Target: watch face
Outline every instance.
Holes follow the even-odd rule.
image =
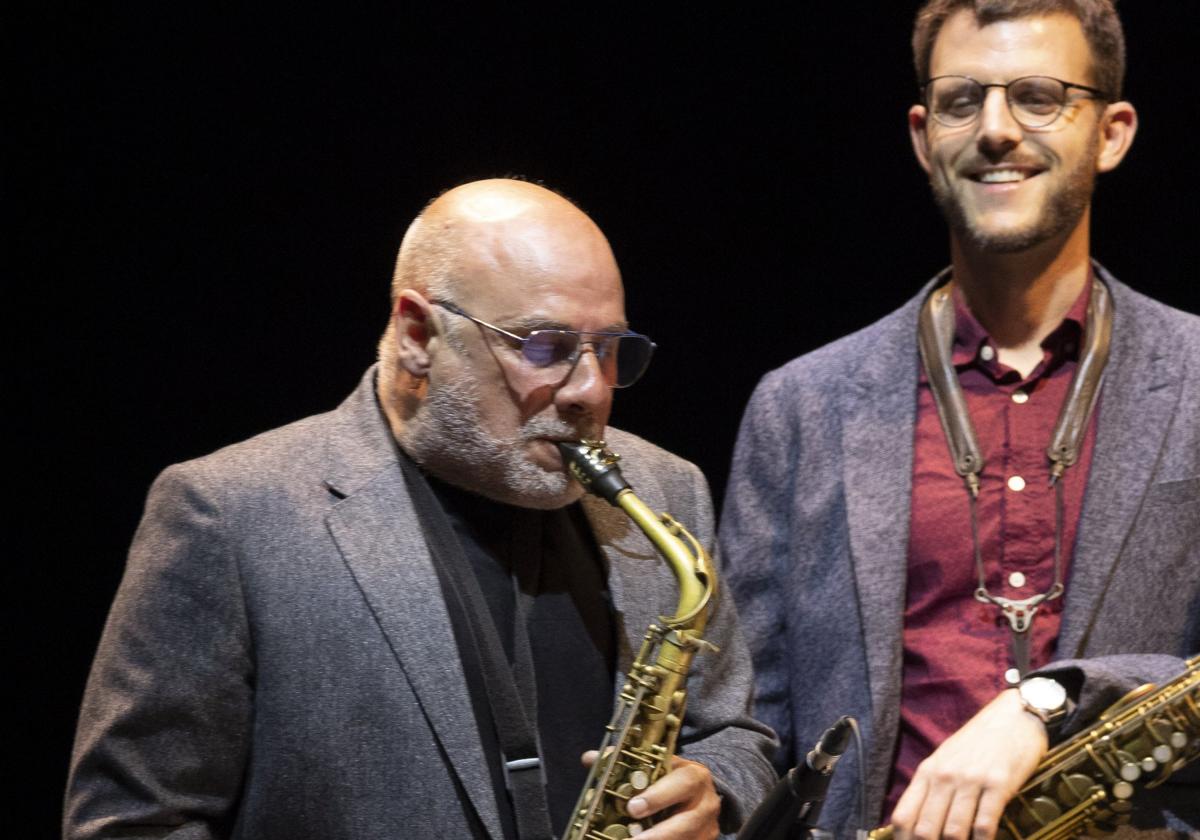
[[[1049,712],[1056,711],[1064,706],[1066,699],[1065,688],[1055,681],[1047,678],[1032,678],[1023,682],[1020,687],[1020,693],[1023,700],[1032,707]]]

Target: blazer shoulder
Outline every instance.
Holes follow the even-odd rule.
[[[1189,376],[1194,376],[1200,359],[1200,316],[1178,309],[1154,299],[1120,282],[1108,272],[1101,269],[1102,276],[1108,285],[1113,298],[1114,314],[1114,341],[1124,350],[1132,355],[1156,357],[1163,354],[1173,358]]]
[[[715,528],[714,508],[708,482],[700,468],[691,462],[633,434],[609,427],[606,434],[611,449],[622,456],[621,469],[634,492],[653,509],[666,509],[681,517],[680,521],[703,543],[710,542]]]
[[[610,426],[606,434],[611,449],[623,456],[622,470],[630,475],[631,485],[635,476],[658,483],[674,483],[682,481],[689,483],[701,483],[707,490],[707,483],[700,469],[693,463],[658,446],[636,435]]]
[[[1131,319],[1140,322],[1156,322],[1163,325],[1171,336],[1193,341],[1200,339],[1200,316],[1171,306],[1155,299],[1125,284],[1101,268],[1101,275],[1109,287],[1114,299],[1114,305],[1118,312],[1125,311]]]
[[[863,365],[875,357],[898,358],[907,351],[915,350],[917,314],[929,285],[899,308],[871,324],[801,356],[766,374],[759,383],[756,393],[760,397],[775,394],[786,396],[790,400],[795,400],[798,393],[839,389],[847,382],[857,378]]]
[[[374,370],[373,366],[366,373],[355,390],[335,409],[299,420],[225,447],[207,455],[169,467],[163,472],[237,495],[241,490],[250,493],[277,492],[302,485],[308,487],[324,483],[331,490],[333,483],[352,490],[396,462],[395,445],[374,396]]]
[[[179,470],[200,475],[224,475],[236,480],[249,481],[268,476],[280,471],[293,472],[317,458],[331,429],[333,412],[308,417],[264,432],[242,441],[228,445],[208,454],[173,465],[167,469]]]

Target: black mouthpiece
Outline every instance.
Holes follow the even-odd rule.
[[[616,464],[620,457],[606,449],[603,441],[585,441],[576,442],[558,441],[557,445],[572,476],[588,491],[602,498],[617,507],[617,497],[621,491],[630,488]]]

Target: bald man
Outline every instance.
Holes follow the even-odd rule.
[[[647,625],[676,604],[675,580],[644,537],[617,509],[583,492],[565,473],[556,442],[603,436],[623,457],[624,474],[651,508],[671,511],[707,544],[714,527],[707,486],[697,468],[607,424],[614,388],[630,386],[644,371],[654,345],[626,325],[620,275],[608,243],[589,217],[551,191],[516,180],[470,183],[436,199],[411,226],[401,246],[393,283],[393,308],[375,365],[341,407],[167,470],[155,482],[87,685],[68,785],[63,836],[207,838],[541,838],[562,833],[587,774],[581,755],[600,742],[615,696]],[[705,634],[721,651],[697,657],[679,752],[669,773],[628,804],[634,818],[657,816],[643,838],[708,838],[734,830],[771,784],[772,735],[748,716],[750,666],[728,600],[723,600]]]

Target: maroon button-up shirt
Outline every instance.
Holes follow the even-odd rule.
[[[968,492],[955,470],[927,379],[923,372],[919,380],[915,431],[907,589],[903,636],[903,674],[899,739],[885,813],[889,813],[910,781],[918,764],[1006,686],[1003,674],[1012,665],[1010,627],[998,607],[975,600],[978,577],[973,557]],[[987,588],[991,593],[1018,600],[1047,591],[1054,581],[1055,502],[1046,451],[1078,359],[1090,292],[1090,280],[1060,325],[1042,343],[1043,359],[1027,378],[998,361],[996,347],[955,288],[956,331],[952,355],[984,460],[978,506],[979,530]],[[1064,474],[1063,574],[1066,579],[1094,442],[1094,414],[1078,459]],[[1054,654],[1064,598],[1042,603],[1029,630],[1032,668],[1046,664]]]

